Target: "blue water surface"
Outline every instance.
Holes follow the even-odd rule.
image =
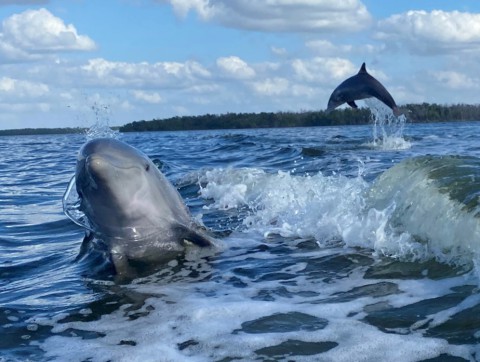
[[[404,159],[426,154],[480,156],[479,123],[406,124],[401,146],[383,147],[373,140],[373,125],[305,128],[137,133],[119,134],[118,138],[145,152],[177,187],[194,216],[217,233],[223,248],[215,257],[179,259],[128,285],[117,285],[105,250],[76,260],[85,231],[63,214],[62,197],[75,170],[76,154],[87,138],[83,135],[1,136],[0,142],[0,361],[18,360],[167,361],[334,360],[471,361],[480,359],[480,301],[475,257],[462,264],[449,263],[436,249],[420,259],[401,252],[411,243],[388,228],[388,214],[366,210],[364,195],[381,173]],[[448,220],[437,224],[448,229]],[[428,245],[428,240],[420,240],[418,245]]]

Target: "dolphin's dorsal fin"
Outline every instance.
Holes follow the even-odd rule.
[[[359,74],[363,73],[367,73],[365,62],[364,62],[361,67],[358,73]]]

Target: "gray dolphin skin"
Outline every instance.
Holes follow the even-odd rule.
[[[135,148],[121,141],[111,138],[99,138],[87,142],[78,153],[75,179],[77,192],[80,198],[80,209],[86,216],[95,235],[107,243],[117,274],[128,274],[130,262],[156,263],[168,259],[169,255],[176,255],[192,244],[202,247],[213,246],[213,241],[193,220],[179,193],[147,156]]]
[[[353,108],[359,108],[354,101],[373,97],[376,98],[392,109],[395,116],[399,116],[401,113],[391,95],[381,83],[367,72],[365,63],[363,63],[358,73],[342,82],[333,92],[330,97],[328,102],[327,111],[328,112],[345,103],[349,105]]]

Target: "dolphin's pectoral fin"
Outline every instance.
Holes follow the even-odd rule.
[[[189,242],[201,247],[208,247],[213,245],[212,241],[206,236],[194,231],[190,231],[189,233],[184,236],[183,240],[187,242]]]
[[[183,225],[176,225],[175,230],[178,234],[181,242],[188,245],[190,243],[200,247],[206,247],[214,245],[212,239],[210,238],[199,230],[197,231],[189,228]]]
[[[351,107],[355,109],[359,108],[358,107],[355,102],[356,101],[348,101],[347,104]]]
[[[135,276],[135,274],[134,270],[130,265],[127,257],[125,254],[118,252],[112,252],[110,256],[114,266],[117,276],[120,276],[120,278],[127,277],[127,276],[131,277]]]
[[[92,241],[94,237],[93,233],[89,231],[86,231],[86,233],[81,245],[79,253],[73,262],[77,262],[83,259],[88,252],[89,249]]]

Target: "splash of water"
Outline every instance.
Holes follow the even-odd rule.
[[[86,141],[98,138],[118,138],[119,132],[110,128],[109,124],[111,112],[109,106],[94,102],[92,106],[90,107],[95,117],[94,124],[88,129],[85,132]],[[63,209],[67,217],[76,224],[88,230],[93,231],[85,214],[80,209],[80,203],[81,201],[75,186],[75,176],[73,176],[70,181],[62,199]]]
[[[365,99],[365,102],[371,112],[371,116],[373,124],[373,136],[372,147],[383,150],[398,150],[409,149],[412,143],[406,140],[403,135],[406,121],[406,117],[403,114],[397,117],[393,113],[390,109],[381,102],[374,98]]]
[[[73,176],[69,183],[62,199],[63,209],[65,214],[71,221],[85,229],[89,230],[93,232],[93,230],[85,214],[80,209],[80,205],[81,201],[75,186],[75,176]]]
[[[93,139],[102,137],[111,138],[118,138],[119,132],[110,128],[109,123],[110,123],[111,113],[110,107],[108,105],[100,104],[95,101],[91,107],[92,112],[95,116],[95,123],[86,131],[86,135],[87,141]]]

